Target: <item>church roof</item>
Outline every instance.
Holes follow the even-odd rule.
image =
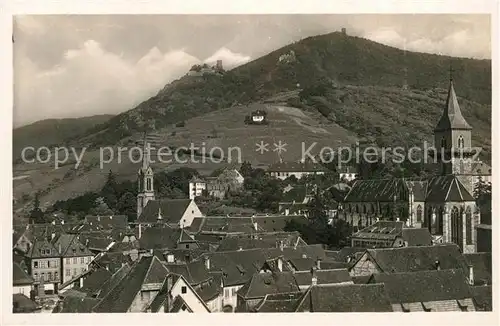
[[[191,201],[190,199],[165,199],[163,200],[150,200],[147,204],[139,218],[137,222],[148,223],[154,223],[158,221],[159,212],[161,213],[162,219],[166,223],[179,223],[182,217],[186,211]]]
[[[432,202],[455,202],[472,201],[476,201],[473,197],[456,176],[452,175],[447,175],[445,176],[441,176],[433,177],[429,182],[427,189],[427,201]]]
[[[452,129],[462,129],[471,130],[472,128],[467,122],[463,116],[460,109],[453,85],[453,81],[450,80],[450,84],[446,104],[442,115],[434,131],[440,131]]]

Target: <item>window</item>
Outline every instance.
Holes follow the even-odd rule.
[[[464,148],[464,139],[462,135],[460,135],[458,139],[458,147],[460,148]]]
[[[444,137],[442,137],[441,140],[441,148],[445,148],[446,146],[446,141]]]
[[[44,281],[46,280],[45,275],[45,274],[43,271],[41,274],[41,280],[45,280]]]
[[[48,272],[48,280],[51,281],[52,281],[52,272]]]
[[[150,191],[152,187],[151,186],[151,180],[149,177],[147,180],[147,189],[145,190]]]
[[[419,205],[417,207],[417,213],[416,220],[417,222],[421,222],[422,220],[422,207],[423,206]]]
[[[181,292],[182,294],[186,294],[187,292],[187,287],[186,286],[182,286],[181,288]]]
[[[73,268],[73,276],[76,276],[77,274],[77,269],[75,268]]]
[[[71,276],[71,274],[70,269],[66,269],[65,271],[65,275],[67,276]]]
[[[33,268],[38,268],[38,261],[34,261],[33,264]]]
[[[55,281],[58,281],[59,279],[57,270],[55,273],[54,271],[54,277]]]
[[[189,249],[189,244],[186,244],[186,249]]]
[[[472,216],[471,209],[469,206],[466,211],[466,243],[467,245],[471,245],[472,243]]]
[[[38,281],[38,272],[37,274],[35,271],[34,276],[35,281]]]
[[[73,264],[77,264],[77,259],[75,256],[73,259]]]
[[[80,258],[80,263],[83,264],[85,263],[85,258],[83,257]]]
[[[51,266],[51,261],[47,261],[47,268],[50,268]]]
[[[66,258],[66,264],[69,264],[67,265],[71,264],[71,259],[70,258]]]
[[[224,297],[227,298],[229,297],[229,289],[225,289],[224,292]]]
[[[236,293],[236,289],[234,287],[231,291],[231,295],[234,296],[235,296]]]
[[[58,260],[53,260],[52,263],[53,267],[58,267],[59,263],[58,265]]]

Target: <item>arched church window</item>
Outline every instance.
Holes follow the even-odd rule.
[[[445,148],[446,146],[446,140],[443,136],[441,139],[441,148]]]
[[[471,209],[469,206],[466,211],[466,242],[468,245],[472,244],[472,214]]]
[[[460,148],[464,148],[464,139],[462,135],[460,135],[458,139],[458,147]]]
[[[151,180],[149,177],[147,180],[147,189],[145,190],[150,191],[152,190],[151,182]]]
[[[416,220],[417,222],[421,222],[422,220],[422,206],[420,205],[418,205],[417,208]]]

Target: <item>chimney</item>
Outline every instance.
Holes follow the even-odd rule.
[[[51,235],[51,239],[52,241],[55,237],[57,235],[53,232]]]
[[[61,220],[61,225],[64,225],[64,220]]]
[[[468,266],[469,278],[469,285],[474,286],[474,281],[475,283],[474,276],[474,269],[472,265],[470,265]]]
[[[109,220],[112,220],[113,216],[111,214],[109,218],[111,219]]]
[[[80,289],[83,288],[83,280],[84,282],[83,277],[80,277],[79,281],[79,285]]]
[[[278,258],[277,262],[278,268],[278,269],[281,273],[283,270],[283,262],[281,258]]]
[[[435,262],[435,266],[436,270],[441,270],[441,268],[439,260],[436,260]]]
[[[316,267],[319,271],[321,268],[321,263],[322,259],[318,257],[316,263]]]
[[[97,219],[100,223],[100,216],[97,216]]]
[[[253,225],[255,231],[258,231],[258,223],[256,222],[254,222]]]
[[[149,249],[149,254],[152,255],[153,255],[153,249]]]
[[[207,256],[204,257],[205,268],[208,270],[210,270],[210,258]]]
[[[138,237],[140,240],[142,233],[142,228],[140,222],[138,225]]]
[[[316,271],[316,267],[312,267],[311,270],[311,285],[313,286],[317,285],[317,278]]]
[[[399,216],[396,220],[398,223],[400,220]]]
[[[59,254],[63,253],[62,252],[62,247],[60,242],[58,247],[59,251]],[[88,239],[87,240],[88,242]]]
[[[283,251],[284,247],[284,242],[282,239],[280,242],[280,250]]]
[[[285,211],[285,216],[288,216],[289,214],[289,208],[286,208]]]

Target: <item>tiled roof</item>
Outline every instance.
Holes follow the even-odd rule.
[[[106,281],[103,283],[101,288],[98,294],[98,298],[103,298],[117,286],[127,275],[131,269],[130,265],[129,264],[125,264],[115,271],[111,277]]]
[[[452,201],[455,202],[472,201],[476,201],[456,176],[452,175],[448,175],[446,176],[437,176],[430,179],[427,189],[426,201],[433,202],[448,202]]]
[[[102,300],[99,304],[94,307],[93,312],[127,312],[131,305],[135,297],[144,283],[161,283],[162,281],[169,272],[164,268],[162,269],[162,265],[155,256],[149,257],[143,255],[132,267],[128,273]]]
[[[103,268],[99,268],[89,272],[87,276],[83,280],[83,286],[80,291],[84,292],[91,296],[98,293],[105,282],[109,280],[112,276],[112,273],[107,270]]]
[[[72,257],[89,256],[93,256],[93,253],[83,244],[79,240],[77,235],[71,234],[61,234],[54,243],[54,247],[58,249],[62,257]]]
[[[408,200],[408,189],[404,179],[400,178],[395,178],[391,179],[382,179],[356,180],[351,189],[345,197],[345,202],[391,202],[404,200],[404,201]]]
[[[189,231],[197,233],[202,232],[211,233],[252,233],[256,232],[253,223],[257,223],[258,231],[259,233],[266,232],[276,232],[283,231],[287,222],[294,220],[307,222],[307,218],[302,215],[269,215],[271,216],[235,217],[214,217],[194,218]]]
[[[208,281],[211,277],[208,271],[205,266],[204,260],[197,260],[186,264],[173,264],[165,263],[164,265],[168,270],[169,272],[184,276],[182,277],[191,285],[197,285],[203,282]]]
[[[207,256],[210,260],[210,271],[222,271],[224,278],[223,278],[225,286],[244,284],[251,278],[254,273],[258,272],[263,265],[267,260],[283,256],[285,261],[292,258],[306,257],[312,257],[324,259],[325,255],[324,250],[321,245],[307,245],[309,246],[285,247],[282,252],[279,248],[267,248],[243,250],[223,252],[212,252],[204,254],[203,257]]]
[[[347,269],[343,269],[317,270],[316,271],[317,284],[334,284],[339,283],[352,282],[352,280]],[[311,285],[312,279],[312,275],[310,271],[302,271],[298,272],[294,272],[294,276],[298,285],[302,286],[307,285]]]
[[[125,255],[121,252],[106,252],[97,256],[92,262],[93,265],[99,266],[104,268],[108,270],[112,273],[114,273],[122,267],[123,265],[132,263],[132,260],[129,255]]]
[[[311,312],[389,312],[393,311],[385,290],[383,284],[349,284],[343,285],[320,285],[312,286],[305,292],[298,305],[296,312],[308,311]]]
[[[402,228],[402,236],[403,240],[407,242],[409,246],[432,246],[432,236],[427,228]]]
[[[18,263],[14,262],[13,263],[13,285],[16,286],[25,285],[29,285],[33,283],[34,282],[32,278],[28,274]]]
[[[493,286],[490,285],[486,286],[475,286],[471,287],[471,289],[473,297],[476,307],[477,310],[486,311],[492,311],[492,287]]]
[[[287,312],[294,312],[295,309],[299,300],[303,296],[303,292],[294,292],[291,293],[267,294],[264,298],[254,309],[255,312],[263,312],[261,313],[270,312],[284,313]]]
[[[40,309],[42,308],[36,303],[23,294],[19,293],[15,293],[14,295],[13,293],[13,312],[16,313],[30,313]]]
[[[99,303],[99,299],[85,297],[81,297],[67,296],[55,307],[52,313],[91,313],[94,306]]]
[[[183,215],[191,202],[191,199],[165,199],[161,200],[153,200],[149,201],[144,209],[137,222],[156,223],[158,219],[159,208],[161,208],[161,213],[162,221],[166,223],[171,223],[175,224],[179,223]]]
[[[280,273],[255,273],[248,282],[238,291],[238,295],[246,299],[251,299],[262,298],[269,294],[295,292],[299,291],[299,286],[292,272],[282,272]]]
[[[283,241],[283,246],[307,245],[300,237],[299,232],[271,232],[269,233],[251,233],[234,235],[230,235],[224,238],[220,243],[216,251],[227,251],[243,249],[264,248],[275,248]]]
[[[217,297],[221,293],[222,289],[221,284],[221,275],[216,275],[212,277],[212,278],[205,282],[201,283],[195,287],[194,288],[194,289],[203,300],[204,302],[208,302],[212,300]]]
[[[366,252],[371,256],[378,267],[384,272],[390,273],[411,272],[434,270],[436,267],[435,263],[438,261],[441,269],[462,269],[466,274],[468,270],[467,264],[464,257],[461,253],[459,247],[455,244],[445,244],[443,245],[393,248],[367,249]]]
[[[473,268],[475,285],[492,285],[492,259],[491,252],[482,252],[480,253],[472,253],[464,254],[465,259],[468,265],[471,265]]]
[[[447,100],[444,108],[443,113],[438,123],[435,128],[435,131],[441,131],[453,129],[460,129],[471,130],[472,128],[467,122],[462,115],[452,81],[450,81]]]
[[[373,274],[373,278],[371,282],[384,284],[386,292],[392,304],[422,302],[428,302],[450,300],[458,300],[472,298],[472,297],[466,277],[461,269],[451,269],[447,270],[438,270],[398,273],[381,273]]]
[[[170,310],[171,313],[176,313],[182,310],[182,308],[184,308],[189,312],[193,312],[192,310],[182,297],[179,295],[175,297],[172,303],[172,306]]]
[[[395,240],[396,238],[401,236],[403,228],[403,222],[393,221],[379,221],[359,231],[352,235],[352,238],[357,239],[374,239]]]
[[[30,248],[30,249],[26,255],[26,257],[32,258],[51,257],[58,257],[60,256],[56,248],[51,242],[50,243],[46,237],[38,237],[33,239],[33,244]]]
[[[139,239],[140,249],[175,249],[177,245],[177,242],[180,236],[180,229],[174,229],[164,224],[159,224],[149,227],[143,227],[141,238]]]

